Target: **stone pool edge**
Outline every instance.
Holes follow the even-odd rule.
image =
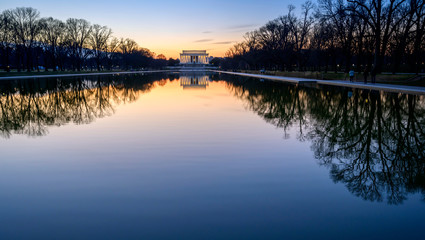
[[[425,87],[407,86],[387,84],[378,84],[380,83],[373,84],[371,83],[365,84],[361,82],[352,82],[341,80],[326,80],[312,79],[289,77],[258,74],[240,73],[236,72],[222,71],[214,70],[213,72],[235,75],[257,78],[285,82],[289,83],[298,84],[315,83],[321,85],[327,85],[344,87],[348,87],[362,89],[382,91],[389,92],[402,93],[420,95],[425,95]]]

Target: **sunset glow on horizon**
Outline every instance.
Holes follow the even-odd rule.
[[[40,10],[40,17],[52,17],[64,21],[69,18],[82,18],[93,24],[105,25],[112,29],[114,37],[134,39],[140,47],[147,48],[157,55],[163,54],[168,58],[178,58],[182,50],[207,50],[210,56],[223,57],[226,51],[234,44],[243,40],[243,35],[247,32],[252,31],[283,14],[287,12],[287,6],[292,3],[299,10],[302,1],[276,0],[271,0],[266,3],[259,1],[247,0],[225,1],[221,0],[205,2],[188,0],[176,1],[167,0],[158,2],[148,1],[138,1],[134,0],[117,3],[110,1],[89,1],[75,0],[72,4],[65,7],[59,1],[45,0],[34,1],[26,0],[20,0],[12,1],[0,0],[0,5],[2,10],[20,7],[30,7]]]

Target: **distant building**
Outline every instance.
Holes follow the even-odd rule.
[[[180,63],[184,65],[186,65],[193,64],[191,65],[198,64],[209,64],[209,57],[208,59],[209,54],[205,52],[207,51],[205,50],[183,50],[183,51],[180,55]]]

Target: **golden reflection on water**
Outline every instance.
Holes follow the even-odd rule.
[[[185,89],[206,89],[209,84],[209,77],[207,74],[200,72],[202,73],[193,74],[195,73],[189,74],[182,74],[180,77],[180,86],[182,86],[184,90]]]
[[[3,137],[8,138],[15,134],[23,134],[29,136],[43,136],[48,134],[48,127],[65,125],[69,123],[80,124],[89,124],[97,119],[114,115],[121,105],[129,105],[128,118],[132,114],[138,114],[143,110],[153,117],[162,112],[175,112],[176,106],[168,108],[170,100],[177,104],[180,114],[187,112],[196,112],[202,102],[201,108],[211,106],[209,99],[218,94],[222,96],[230,94],[220,86],[209,87],[209,95],[204,95],[200,92],[182,92],[182,90],[195,89],[207,89],[210,81],[209,76],[204,73],[184,74],[180,76],[152,76],[122,75],[95,77],[84,77],[68,79],[43,79],[35,81],[31,80],[5,81],[0,86],[1,93],[0,100],[0,132]],[[230,107],[228,99],[218,98],[213,102]],[[143,102],[138,100],[144,95]]]

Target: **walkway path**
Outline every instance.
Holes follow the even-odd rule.
[[[82,76],[101,75],[106,75],[125,74],[133,74],[148,73],[167,72],[167,70],[159,70],[155,71],[133,71],[113,72],[104,72],[90,73],[70,74],[59,74],[45,75],[41,75],[21,76],[14,76],[4,77],[0,77],[0,80],[4,80],[23,79],[27,79],[42,78],[61,77],[71,77]]]
[[[310,83],[316,83],[322,85],[329,85],[347,87],[363,89],[375,90],[389,92],[403,93],[421,95],[425,95],[425,87],[408,86],[385,84],[378,84],[380,83],[372,84],[369,82],[365,84],[361,82],[352,82],[341,80],[325,80],[311,79],[290,77],[255,74],[243,73],[223,71],[216,71],[214,72],[236,75],[272,80],[293,83],[297,84]]]

